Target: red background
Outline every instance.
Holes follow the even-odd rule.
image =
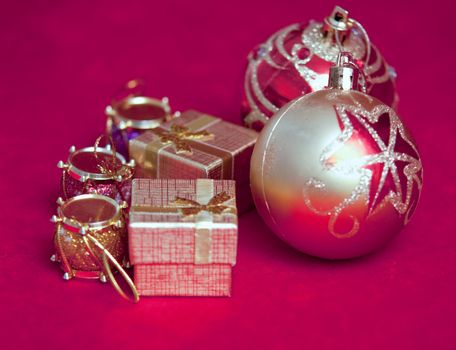
[[[164,349],[193,348],[255,348],[288,349],[294,347],[313,349],[339,348],[386,349],[455,349],[456,237],[454,221],[456,186],[453,177],[456,169],[450,148],[454,146],[454,110],[455,88],[454,8],[449,1],[408,5],[397,1],[340,1],[367,29],[373,41],[399,73],[400,113],[413,131],[421,150],[425,171],[424,192],[414,218],[405,230],[386,248],[368,257],[342,262],[328,262],[305,256],[276,239],[253,211],[240,218],[240,239],[238,263],[234,270],[233,298],[143,298],[137,306],[126,303],[108,286],[92,281],[63,281],[58,267],[51,263],[53,225],[47,220],[54,212],[60,173],[54,165],[60,159],[65,159],[70,145],[88,146],[104,128],[103,110],[112,93],[130,78],[142,77],[148,81],[150,95],[169,96],[174,109],[196,108],[238,123],[243,73],[249,49],[285,25],[310,18],[321,19],[332,11],[333,2],[313,1],[237,1],[178,2],[128,1],[81,1],[3,1],[0,13],[1,176],[0,313],[0,345],[1,349],[33,347],[53,349],[118,347]]]

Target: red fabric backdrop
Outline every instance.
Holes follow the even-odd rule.
[[[108,286],[88,281],[63,281],[59,269],[51,263],[53,225],[47,220],[54,212],[60,173],[55,166],[57,160],[66,158],[69,145],[81,147],[89,144],[104,128],[103,110],[112,93],[130,78],[143,77],[148,81],[150,95],[169,96],[175,109],[196,108],[238,123],[243,73],[249,49],[283,26],[310,18],[321,19],[331,11],[335,3],[318,1],[209,1],[167,2],[55,1],[3,1],[0,13],[0,87],[2,128],[0,174],[1,233],[0,256],[0,348],[119,348],[141,349],[217,348],[322,349],[331,348],[394,349],[455,349],[456,239],[454,224],[456,185],[452,178],[456,169],[451,157],[455,130],[454,107],[455,85],[454,9],[450,1],[408,4],[395,1],[340,1],[368,30],[373,41],[399,73],[400,111],[412,130],[421,148],[425,171],[424,191],[421,202],[410,225],[386,249],[365,258],[342,262],[327,262],[306,256],[288,247],[270,232],[254,211],[241,217],[238,263],[234,270],[233,298],[143,298],[137,306],[126,303]]]

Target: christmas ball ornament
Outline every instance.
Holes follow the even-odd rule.
[[[62,192],[64,200],[78,195],[91,193],[100,194],[113,198],[119,203],[123,201],[130,202],[131,194],[131,180],[133,173],[134,165],[134,161],[126,162],[124,157],[115,151],[115,147],[109,144],[104,147],[99,147],[100,136],[93,147],[88,147],[77,150],[73,145],[70,149],[70,153],[67,162],[59,161],[57,166],[63,170],[62,175]]]
[[[109,280],[123,297],[130,299],[128,295],[121,290],[115,279],[111,270],[111,266],[116,268],[132,290],[133,294],[133,301],[137,301],[138,296],[133,283],[123,268],[126,264],[127,250],[127,232],[125,224],[125,215],[124,210],[128,205],[124,202],[119,204],[109,197],[96,194],[84,194],[65,201],[61,198],[57,199],[58,209],[57,214],[50,220],[56,224],[54,238],[56,253],[51,257],[52,261],[59,263],[64,272],[63,277],[66,281],[73,278],[94,279],[99,279],[103,282]]]
[[[264,43],[256,47],[249,55],[249,61],[245,77],[242,111],[243,120],[246,125],[260,131],[270,117],[288,102],[302,95],[321,90],[326,87],[330,68],[337,58],[339,51],[349,51],[355,59],[356,64],[363,70],[366,80],[366,92],[395,109],[398,101],[395,84],[395,72],[384,60],[379,50],[371,43],[365,30],[358,22],[348,17],[348,12],[341,8],[336,6],[331,15],[325,19],[323,23],[314,21],[303,24],[295,24],[287,27],[274,34]]]
[[[363,79],[357,77],[357,68],[348,54],[342,54],[336,67],[331,70],[329,88],[302,96],[280,109],[262,131],[254,149],[251,164],[251,187],[257,209],[265,221],[276,234],[291,245],[308,254],[329,259],[351,258],[371,252],[384,244],[397,233],[410,219],[418,202],[422,186],[422,169],[420,157],[415,142],[394,109],[373,97],[352,88]]]
[[[107,134],[111,136],[118,152],[128,159],[128,148],[129,140],[134,139],[145,131],[157,127],[162,123],[171,119],[179,115],[179,111],[172,115],[168,98],[165,97],[160,100],[150,97],[144,96],[144,83],[140,80],[133,80],[128,82],[124,88],[113,98],[110,105],[106,107],[105,112],[107,116]]]

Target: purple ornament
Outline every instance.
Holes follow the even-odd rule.
[[[107,116],[107,134],[111,136],[117,151],[127,159],[129,158],[128,149],[128,142],[146,131],[157,127],[162,123],[171,119],[179,115],[179,113],[171,114],[171,109],[169,105],[169,101],[167,97],[162,98],[161,100],[143,96],[143,83],[134,80],[127,83],[121,94],[118,94],[106,108],[105,112]]]

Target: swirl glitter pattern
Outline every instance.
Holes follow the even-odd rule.
[[[339,50],[338,46],[327,41],[323,33],[323,24],[315,21],[310,21],[307,26],[294,24],[284,28],[273,35],[249,55],[249,62],[244,82],[245,102],[248,107],[245,112],[245,123],[252,128],[254,124],[260,123],[264,125],[286,102],[307,93],[324,89],[328,83],[329,66],[336,61]],[[361,34],[353,27],[350,36],[344,43],[344,50],[349,51],[365,73],[367,91],[394,108],[397,104],[397,94],[393,93],[394,97],[393,102],[389,100],[381,86],[394,78],[393,69],[387,65],[377,48],[371,44],[371,54],[369,58],[366,57],[366,44]],[[380,90],[372,90],[376,85]],[[288,83],[284,81],[290,79]]]

